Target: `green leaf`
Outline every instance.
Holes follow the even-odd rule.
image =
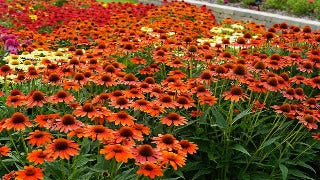
[[[232,148],[243,153],[249,156],[252,156],[250,154],[246,149],[246,148],[239,144],[237,144]]]
[[[264,148],[272,144],[278,140],[278,139],[282,137],[280,136],[276,136],[278,137],[274,137],[266,141],[265,142],[262,146],[262,148]]]
[[[246,110],[240,113],[233,119],[232,124],[233,124],[240,119],[247,115],[248,115],[252,113],[250,109],[246,109]]]
[[[313,168],[309,165],[304,162],[300,161],[297,163],[300,167],[301,166],[310,170],[314,172],[315,174],[316,172],[314,168]]]
[[[287,179],[288,173],[288,168],[285,166],[281,164],[279,164],[279,167],[282,175],[282,179],[285,180]]]
[[[216,123],[219,127],[224,129],[225,128],[227,124],[225,119],[221,113],[214,107],[212,107],[211,110],[213,114],[216,119]]]
[[[182,170],[179,170],[175,171],[175,175],[176,173],[180,178],[185,179],[185,178],[182,172],[180,171]]]
[[[132,180],[136,179],[136,175],[134,170],[136,169],[132,168],[131,169],[124,171],[118,174],[114,179],[119,180]]]
[[[290,169],[289,172],[291,175],[298,177],[302,179],[307,179],[314,180],[314,179],[305,175],[302,171],[294,169]]]
[[[201,169],[203,170],[199,170],[193,177],[192,180],[194,180],[203,175],[210,174],[211,172],[211,170],[207,169]]]

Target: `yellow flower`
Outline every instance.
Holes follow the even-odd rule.
[[[30,14],[29,13],[29,18],[33,20],[37,20],[38,17],[36,16],[38,15]]]

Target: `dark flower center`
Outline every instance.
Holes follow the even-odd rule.
[[[242,93],[242,89],[239,87],[233,87],[230,92],[231,92],[232,95],[241,95]]]
[[[116,101],[116,104],[119,105],[124,105],[128,104],[128,100],[127,99],[123,97],[119,97]]]
[[[65,150],[69,148],[68,142],[64,140],[56,140],[55,147],[56,150],[61,151]]]
[[[153,150],[151,146],[149,145],[141,145],[138,151],[139,155],[146,157],[152,156],[153,154]]]
[[[29,169],[25,170],[25,175],[27,176],[31,176],[35,175],[36,172],[32,169]]]
[[[11,118],[12,119],[12,123],[14,124],[18,124],[22,123],[26,121],[26,117],[21,113],[14,113]]]
[[[122,127],[119,131],[120,135],[124,137],[132,137],[133,136],[133,132],[130,127]]]
[[[65,125],[71,125],[75,124],[75,119],[72,115],[68,114],[67,114],[63,116],[62,119],[62,123]]]
[[[33,93],[32,98],[34,101],[41,101],[45,99],[43,98],[45,98],[43,93],[38,91],[37,91]]]
[[[168,134],[167,134],[163,136],[162,135],[161,141],[166,144],[169,145],[174,143],[174,137],[172,135]]]
[[[87,103],[83,105],[83,111],[88,112],[93,112],[94,111],[94,107],[91,103]]]
[[[176,113],[173,112],[171,113],[167,116],[168,119],[174,121],[179,120],[179,115]]]

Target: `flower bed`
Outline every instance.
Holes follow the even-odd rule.
[[[267,29],[262,25],[225,19],[221,24],[216,24],[214,14],[204,7],[198,7],[182,2],[167,3],[158,7],[140,4],[101,3],[94,1],[21,1],[3,3],[1,9],[2,14],[1,38],[0,79],[1,83],[0,104],[0,175],[5,179],[146,179],[255,179],[259,178],[282,179],[317,179],[320,132],[318,132],[320,90],[320,33],[307,26],[302,29],[282,23]]]

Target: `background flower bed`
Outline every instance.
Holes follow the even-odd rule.
[[[241,7],[270,12],[278,14],[290,16],[294,16],[315,20],[319,20],[320,18],[320,1],[318,0],[225,0],[227,1],[221,0],[199,0],[202,1],[212,2],[215,3],[229,5],[237,7]]]
[[[0,131],[1,175],[6,179],[31,177],[49,179],[140,179],[147,177],[160,179],[290,179],[294,178],[317,179],[319,145],[318,141],[319,101],[320,34],[308,27],[302,29],[282,23],[267,29],[262,25],[235,21],[228,19],[217,25],[213,14],[204,7],[199,8],[182,2],[169,3],[159,7],[139,4],[98,3],[94,1],[73,1],[65,2],[49,1],[40,5],[38,1],[16,1],[3,6],[2,20],[11,26],[1,27],[1,80],[1,112]]]

